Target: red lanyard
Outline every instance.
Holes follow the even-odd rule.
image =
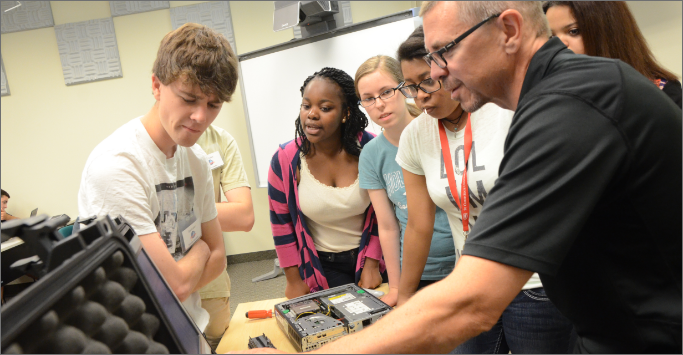
[[[464,168],[462,178],[460,199],[458,196],[454,170],[453,169],[453,161],[451,157],[449,145],[445,127],[441,121],[439,121],[439,132],[442,151],[445,166],[447,174],[449,187],[452,194],[457,205],[461,211],[463,230],[467,236],[469,229],[469,191],[467,181],[467,165],[471,150],[472,144],[472,137],[470,115],[469,112],[465,128],[464,143]]]

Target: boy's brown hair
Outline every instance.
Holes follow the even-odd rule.
[[[169,33],[162,39],[153,68],[153,72],[163,85],[168,85],[180,78],[186,83],[199,86],[201,91],[207,95],[215,94],[220,101],[229,102],[235,90],[238,78],[237,59],[228,41],[224,36],[205,26],[194,23],[187,23],[177,29]]]

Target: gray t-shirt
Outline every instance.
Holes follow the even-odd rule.
[[[360,187],[364,189],[385,189],[388,197],[394,206],[394,211],[400,225],[401,262],[403,251],[403,242],[408,216],[405,188],[403,180],[402,169],[395,160],[399,149],[390,142],[381,134],[366,145],[361,152],[359,163],[359,173]],[[455,249],[446,212],[437,206],[435,220],[434,231],[428,259],[423,272],[421,279],[426,280],[441,280],[453,270],[455,263]]]

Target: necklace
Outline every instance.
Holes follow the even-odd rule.
[[[464,111],[461,106],[460,105],[457,107],[461,109],[461,112],[459,116],[455,119],[453,119],[443,118],[443,120],[447,121],[452,124],[454,125],[454,130],[457,130],[458,125],[459,125],[464,113]]]

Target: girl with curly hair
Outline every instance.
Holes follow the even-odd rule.
[[[351,283],[367,288],[374,288],[382,284],[385,269],[377,230],[375,214],[366,190],[359,189],[358,164],[361,149],[375,136],[364,130],[369,122],[359,108],[353,80],[345,71],[333,68],[324,68],[307,78],[301,88],[302,102],[296,122],[295,139],[279,146],[271,161],[268,177],[269,183],[268,190],[272,229],[280,266],[284,268],[287,281],[285,293],[288,298],[298,297],[307,293]]]

